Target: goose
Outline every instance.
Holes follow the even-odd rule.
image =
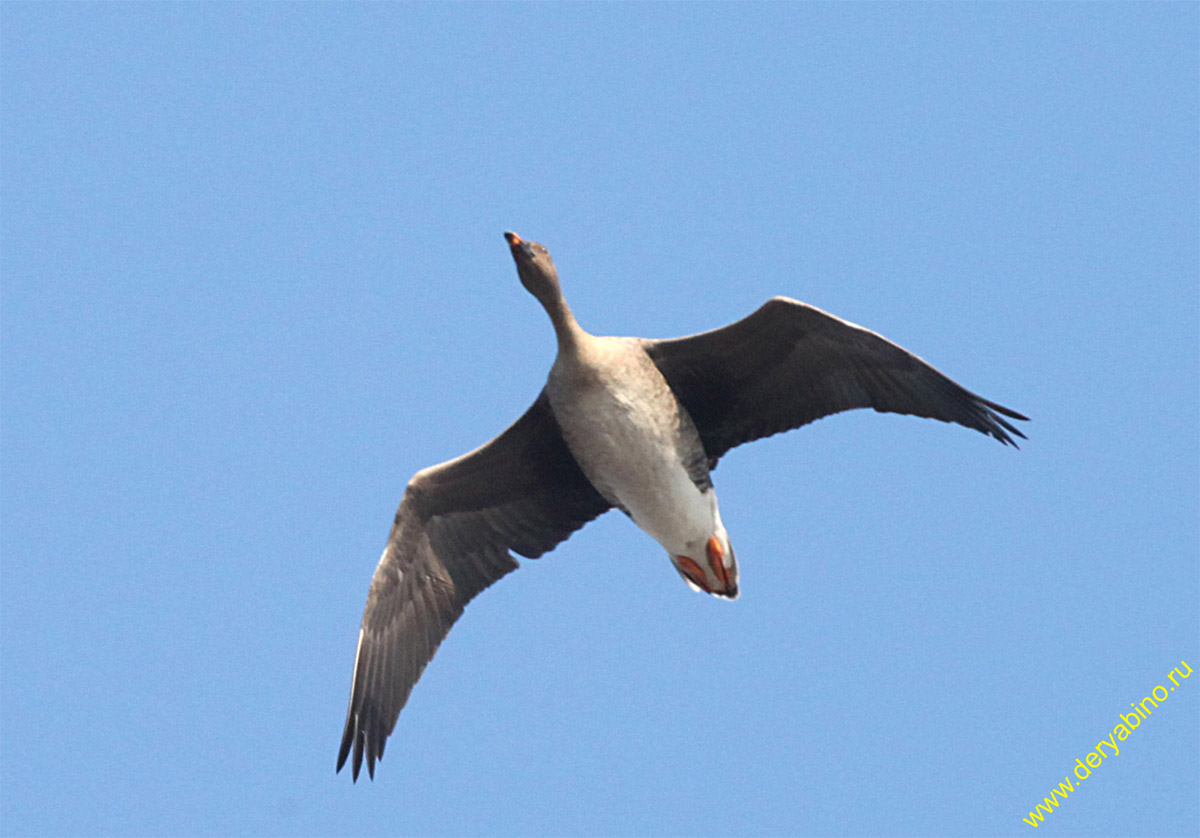
[[[579,325],[564,297],[553,260],[545,245],[505,232],[521,285],[546,309],[557,339],[557,354],[542,390],[522,417],[488,443],[457,458],[419,471],[409,481],[370,585],[357,642],[348,711],[337,761],[339,773],[352,751],[352,777],[357,782],[364,756],[371,779],[409,694],[449,630],[472,598],[519,566],[512,553],[537,559],[603,512],[616,507],[665,549],[672,565],[691,589],[729,600],[738,597],[739,566],[719,510],[710,472],[729,449],[846,410],[865,408],[956,423],[1017,447],[1013,437],[1026,437],[1005,418],[1026,421],[1025,416],[970,392],[913,354],[873,332],[807,304],[776,296],[745,318],[715,330],[666,340],[591,335]]]

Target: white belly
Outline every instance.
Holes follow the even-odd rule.
[[[627,511],[636,524],[673,555],[694,554],[720,526],[714,492],[699,490],[683,466],[681,434],[674,397],[661,378],[631,392],[627,386],[611,387],[601,379],[588,386],[573,390],[569,398],[557,399],[553,387],[549,395],[568,445],[587,477],[606,499]],[[689,423],[686,431],[695,434]]]

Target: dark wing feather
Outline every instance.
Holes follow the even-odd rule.
[[[776,296],[744,319],[719,329],[676,339],[645,341],[645,348],[695,422],[712,465],[728,450],[740,444],[797,427],[838,412],[858,408],[915,415],[963,425],[989,435],[1006,444],[1016,444],[1010,435],[1025,436],[1003,417],[1026,420],[1023,415],[971,393],[915,355],[875,333],[798,301]]]
[[[491,442],[459,458],[419,472],[409,483],[386,546],[372,580],[360,630],[348,713],[337,764],[339,772],[353,750],[352,773],[356,781],[365,754],[370,776],[411,690],[463,608],[476,594],[519,566],[508,550],[535,559],[610,507],[582,473],[566,445],[544,392],[521,418]]]

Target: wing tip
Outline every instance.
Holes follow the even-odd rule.
[[[344,735],[339,751],[336,765],[335,774],[340,773],[346,762],[350,750],[351,740],[351,736],[348,730]]]
[[[1020,447],[1010,434],[1024,440],[1029,439],[1024,433],[1004,418],[1005,417],[1021,421],[1031,421],[1029,418],[1007,407],[980,398],[979,403],[983,406],[988,424],[987,432],[1005,445],[1010,445],[1019,451]]]

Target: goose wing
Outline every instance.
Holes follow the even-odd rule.
[[[1025,436],[1004,418],[1027,420],[1023,415],[972,393],[915,355],[875,333],[809,305],[784,297],[775,297],[744,319],[715,330],[679,338],[645,341],[643,345],[695,422],[712,465],[728,450],[740,444],[798,427],[837,412],[858,408],[920,416],[963,425],[1015,446],[1012,436]]]
[[[370,776],[414,684],[469,600],[519,565],[509,551],[534,559],[551,549],[610,506],[586,479],[567,447],[544,391],[520,419],[489,443],[461,457],[420,471],[408,484],[386,546],[371,582],[360,630],[347,717],[337,763],[339,772],[353,750],[352,771],[356,781],[365,754]]]

